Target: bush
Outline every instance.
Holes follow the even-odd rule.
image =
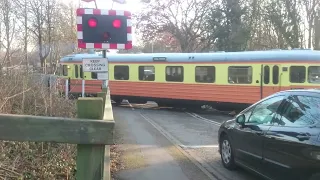
[[[55,143],[18,142],[8,141],[0,141],[0,179],[70,179],[75,179],[74,175],[75,170],[76,145]],[[12,72],[8,74],[0,76],[0,113],[33,115],[42,116],[71,117],[75,117],[76,114],[75,101],[66,99],[62,97],[52,89],[47,87],[47,83],[43,83],[40,79],[31,74],[27,74],[20,72]]]

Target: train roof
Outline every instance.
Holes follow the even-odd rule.
[[[310,50],[269,50],[264,51],[253,51],[231,52],[222,52],[200,53],[152,53],[130,54],[107,54],[108,62],[152,62],[156,61],[177,62],[239,62],[237,61],[247,62],[256,61],[254,62],[265,61],[275,62],[284,61],[320,61],[320,51]],[[71,54],[73,55],[68,55],[60,59],[60,62],[77,62],[82,61],[83,58],[102,58],[102,54]]]

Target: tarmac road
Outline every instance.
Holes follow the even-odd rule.
[[[225,169],[222,165],[218,151],[217,134],[220,123],[231,116],[218,114],[198,114],[190,112],[176,111],[165,108],[160,109],[155,105],[151,103],[144,105],[131,104],[122,104],[122,107],[113,107],[116,124],[116,131],[121,132],[119,137],[127,139],[121,143],[127,153],[124,157],[125,161],[135,161],[127,164],[126,170],[121,171],[118,175],[118,179],[137,179],[141,180],[146,179],[183,179],[202,180],[206,179],[223,180],[257,180],[261,179],[244,170],[230,171]],[[137,157],[130,159],[131,156]],[[134,152],[129,149],[135,149]],[[134,166],[140,164],[137,168]]]

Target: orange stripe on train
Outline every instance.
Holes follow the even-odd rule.
[[[260,99],[260,86],[241,86],[223,85],[191,84],[169,83],[150,83],[132,82],[128,82],[110,81],[110,91],[111,95],[136,96],[153,97],[158,98],[181,99],[189,100],[210,101],[228,102],[247,103],[252,103],[259,99]],[[267,94],[271,93],[274,89],[272,88]]]
[[[261,87],[259,86],[241,85],[224,85],[202,84],[194,84],[172,83],[146,82],[115,81],[109,81],[110,95],[131,96],[152,97],[157,98],[180,99],[190,100],[209,101],[227,102],[242,103],[248,103],[250,104],[260,100],[261,92],[260,93]],[[293,88],[316,88],[316,86],[292,86],[288,87],[270,86],[263,86],[263,97],[265,97],[279,91],[283,90],[287,90]],[[89,85],[86,80],[85,91],[87,93],[93,93],[102,92],[101,87],[102,81],[96,80],[89,80],[87,81],[96,82]],[[70,85],[70,92],[82,92],[81,80],[73,80],[74,84]],[[65,84],[61,84],[59,90],[65,90]]]

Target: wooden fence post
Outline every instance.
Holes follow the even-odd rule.
[[[111,167],[110,162],[111,164],[110,157],[110,145],[106,145],[105,147],[104,162],[104,175],[103,180],[109,180],[111,179],[110,168]],[[103,99],[103,111],[105,114],[104,109],[105,111],[105,106],[107,91],[103,92],[96,93],[98,97],[102,97]]]
[[[76,164],[77,168],[76,177],[77,180],[101,180],[103,176],[104,168],[104,161],[105,145],[77,145],[77,157]],[[77,112],[78,118],[94,119],[98,119],[103,120],[103,113],[104,109],[103,98],[99,97],[91,98],[87,97],[85,98],[79,98],[77,102]],[[83,131],[93,131],[84,127],[83,127]],[[88,138],[86,137],[80,137],[83,138]]]

